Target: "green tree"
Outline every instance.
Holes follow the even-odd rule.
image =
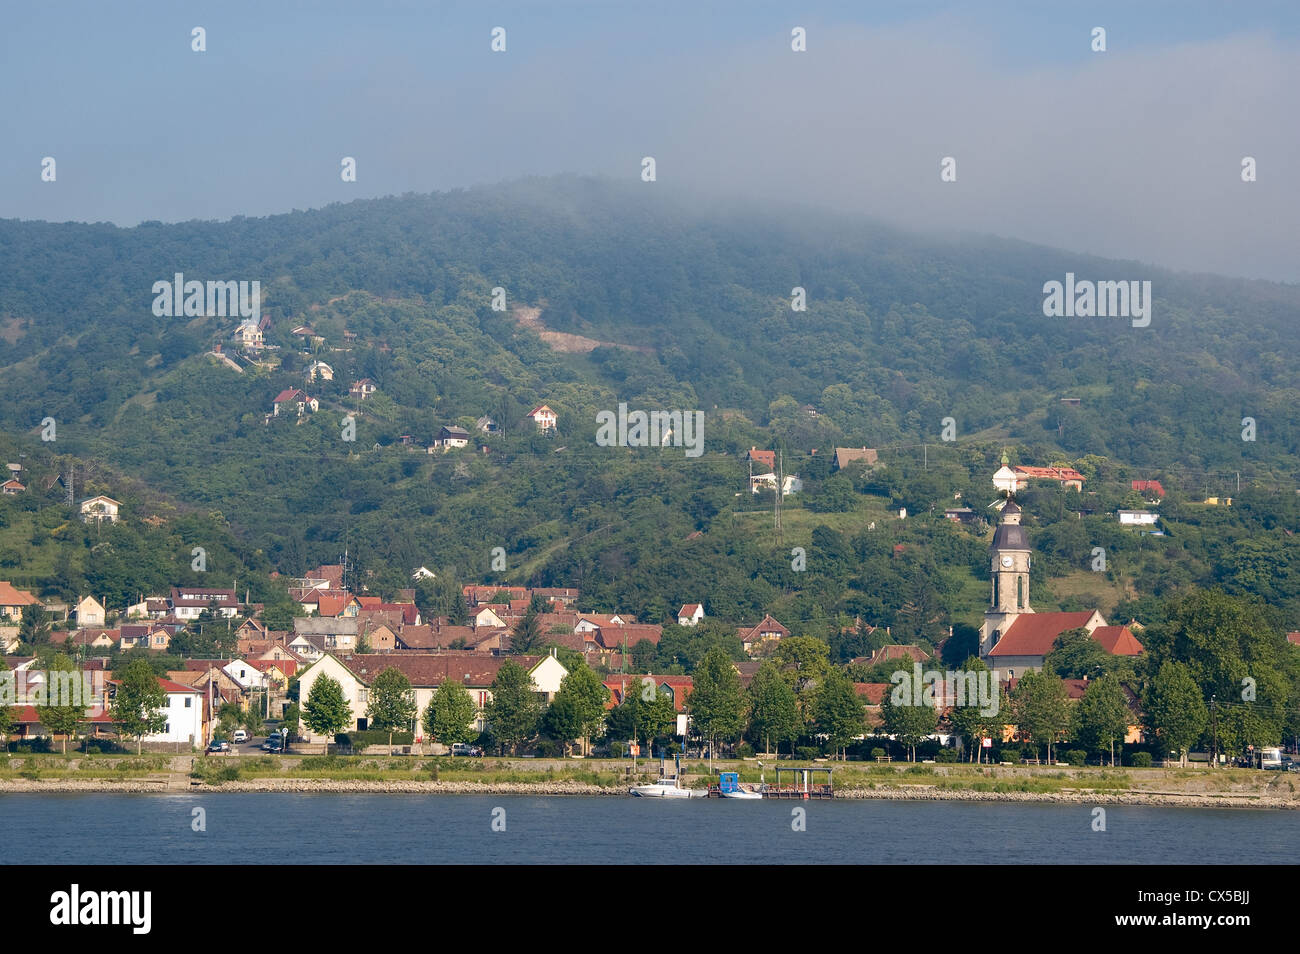
[[[469,741],[474,734],[473,723],[476,713],[476,707],[468,691],[459,683],[453,680],[445,680],[434,694],[424,714],[423,723],[426,732],[434,741],[448,746]]]
[[[8,736],[14,723],[16,709],[0,702],[0,751],[6,751],[8,743]],[[7,680],[14,677],[3,675],[10,670],[2,655],[0,658],[0,680]]]
[[[884,731],[909,749],[909,761],[915,761],[915,748],[934,732],[937,725],[938,711],[935,706],[925,700],[913,700],[909,705],[896,702],[892,691],[886,693],[882,700],[881,711]]]
[[[136,660],[129,664],[122,673],[115,697],[111,704],[111,715],[123,734],[135,737],[137,741],[137,754],[142,752],[142,735],[162,732],[167,724],[167,695],[150,665],[145,660]],[[201,745],[203,740],[193,740]]]
[[[654,740],[670,735],[676,726],[676,712],[672,699],[668,693],[661,690],[650,676],[629,677],[624,692],[622,703],[609,712],[607,719],[607,731],[610,736],[644,742],[649,756],[653,747]]]
[[[23,608],[20,621],[18,636],[22,643],[33,646],[46,644],[50,641],[51,625],[47,611],[39,604],[29,604]]]
[[[1081,699],[1075,704],[1073,712],[1073,738],[1093,752],[1109,750],[1111,766],[1115,766],[1115,743],[1118,738],[1122,746],[1131,717],[1127,701],[1119,682],[1114,676],[1107,675],[1091,680]]]
[[[762,663],[753,678],[747,691],[750,720],[750,731],[755,741],[761,740],[764,744],[764,752],[771,752],[772,741],[776,743],[778,753],[782,742],[793,742],[798,736],[802,726],[796,694],[772,661],[768,660]]]
[[[304,721],[313,734],[325,736],[328,741],[353,723],[353,715],[339,682],[327,675],[321,675],[313,683],[307,699],[303,706]]]
[[[837,669],[830,669],[817,692],[814,705],[814,724],[819,732],[826,735],[832,750],[842,756],[844,747],[864,731],[864,706],[847,676]]]
[[[1149,686],[1143,703],[1148,725],[1167,751],[1179,753],[1181,765],[1186,765],[1186,752],[1205,731],[1208,715],[1201,692],[1186,665],[1168,660],[1162,665]]]
[[[1036,744],[1046,742],[1048,762],[1052,761],[1052,747],[1069,728],[1068,696],[1061,678],[1054,673],[1045,670],[1040,672],[1028,672],[1019,681],[1011,696],[1012,714],[1018,727]]]
[[[507,659],[500,668],[492,685],[492,698],[484,712],[492,733],[498,742],[514,754],[519,744],[532,739],[536,734],[541,713],[537,693],[530,674],[519,664]]]
[[[74,736],[77,727],[85,718],[86,703],[70,692],[72,685],[79,677],[73,661],[65,654],[57,653],[48,666],[47,681],[47,704],[36,708],[40,722],[53,734],[63,735],[62,750],[66,754],[68,736]],[[62,677],[57,674],[67,674]]]
[[[1003,700],[1000,688],[995,712],[985,712],[985,708],[994,709],[992,705],[985,707],[981,705],[978,699],[965,698],[962,705],[954,705],[948,715],[949,724],[962,738],[967,750],[967,757],[973,761],[982,758],[981,740],[987,738],[1000,740],[1002,727],[1006,720],[1001,714]],[[982,684],[990,671],[985,663],[977,657],[970,656],[961,665],[961,670],[966,673],[975,673]]]
[[[527,653],[538,647],[544,637],[538,613],[531,605],[528,610],[516,624],[512,632],[512,636],[510,645],[513,652],[522,654]]]
[[[370,690],[367,712],[369,723],[375,729],[388,732],[391,751],[393,731],[411,729],[417,714],[417,707],[409,678],[396,667],[388,667],[376,676]]]
[[[688,710],[699,734],[710,742],[710,761],[717,741],[728,741],[737,737],[743,727],[744,703],[738,674],[727,655],[721,648],[715,647],[705,655],[693,677],[693,687],[687,701]]]
[[[1085,628],[1081,627],[1061,633],[1055,641],[1053,648],[1044,661],[1044,669],[1051,670],[1062,678],[1095,679],[1110,670],[1114,658],[1095,640]]]
[[[605,705],[609,698],[609,692],[598,675],[584,664],[569,673],[563,679],[559,690],[551,704],[552,710],[557,702],[562,704],[561,713],[567,726],[576,725],[577,733],[566,737],[570,739],[581,735],[584,755],[589,751],[589,740],[598,734],[604,721]]]

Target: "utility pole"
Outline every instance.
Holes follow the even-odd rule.
[[[778,465],[777,470],[777,482],[774,506],[774,522],[778,546],[782,544],[782,525],[781,510],[784,485],[783,464],[783,450],[778,447],[777,454]]]
[[[1217,717],[1216,696],[1212,694],[1211,709],[1213,724],[1212,767],[1218,767],[1217,738]]]

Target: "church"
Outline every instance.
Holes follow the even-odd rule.
[[[979,656],[1004,682],[1041,669],[1057,638],[1066,631],[1083,628],[1108,652],[1114,655],[1137,656],[1144,649],[1127,626],[1110,626],[1098,610],[1075,612],[1035,612],[1030,603],[1030,579],[1031,551],[1025,528],[1021,525],[1022,509],[1009,495],[991,544],[991,598],[980,630]]]

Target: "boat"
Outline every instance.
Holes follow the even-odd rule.
[[[707,791],[686,788],[681,786],[680,756],[675,756],[676,773],[672,776],[667,776],[663,760],[661,757],[660,777],[653,782],[634,785],[629,790],[629,794],[638,797],[673,798],[698,798],[707,796]]]
[[[682,798],[690,798],[705,797],[706,792],[702,790],[697,790],[680,787],[679,778],[675,777],[662,777],[651,783],[635,785],[629,789],[629,794],[639,797]]]
[[[756,788],[741,786],[737,772],[721,772],[719,779],[719,784],[710,788],[709,794],[724,798],[748,800],[762,799],[765,786],[761,785]]]

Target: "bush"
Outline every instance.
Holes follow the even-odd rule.
[[[1004,762],[1009,762],[1014,764],[1019,762],[1021,755],[1021,750],[1017,747],[1008,747],[1000,750],[998,754],[998,760]]]
[[[1134,752],[1128,756],[1127,761],[1130,767],[1150,768],[1152,765],[1152,755],[1148,752]]]
[[[753,746],[746,742],[741,742],[736,748],[735,754],[739,758],[745,758],[754,757],[755,753]]]
[[[1071,765],[1082,765],[1086,763],[1087,754],[1085,750],[1074,749],[1063,752],[1063,760],[1067,762]]]
[[[564,746],[562,742],[556,740],[546,739],[541,739],[536,744],[534,748],[537,755],[543,758],[561,758],[564,754]]]
[[[796,755],[798,759],[810,761],[820,756],[820,751],[817,747],[811,746],[800,746],[796,748]]]
[[[870,756],[873,760],[885,758],[886,754],[886,750],[878,746],[872,748],[870,751]]]
[[[958,761],[958,756],[955,750],[945,747],[939,750],[935,755],[936,762],[945,763],[954,763]]]
[[[102,749],[98,746],[90,746],[86,748],[85,753],[88,755],[98,755],[102,754]]]

